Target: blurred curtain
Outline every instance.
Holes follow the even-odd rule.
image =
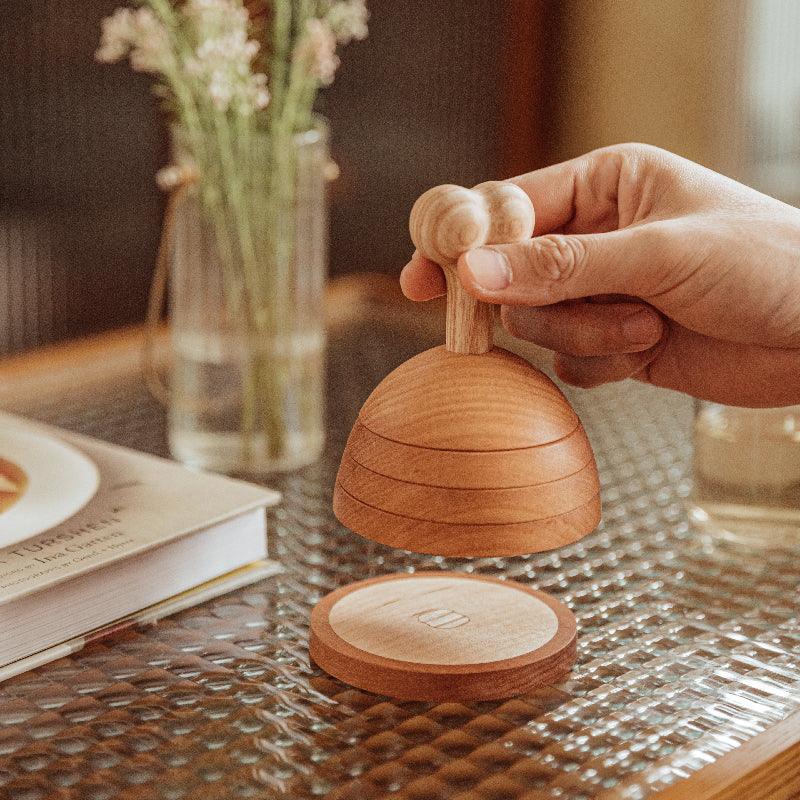
[[[152,177],[165,158],[163,126],[146,78],[121,66],[105,67],[94,63],[93,54],[98,42],[99,19],[119,4],[113,0],[67,3],[50,0],[0,0],[0,354],[140,319],[159,231],[161,200]]]
[[[563,47],[558,124],[561,135],[552,159],[567,158],[600,146],[627,141],[640,141],[661,146],[729,174],[742,174],[743,157],[739,134],[743,120],[737,98],[742,92],[749,20],[752,3],[747,0],[670,0],[661,3],[644,0],[566,0],[561,4]]]

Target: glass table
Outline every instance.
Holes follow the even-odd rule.
[[[0,799],[5,800],[150,800],[266,798],[353,800],[499,800],[685,798],[785,798],[800,790],[800,562],[796,554],[751,552],[709,545],[688,524],[681,502],[689,489],[691,403],[684,397],[629,382],[590,391],[567,391],[591,436],[602,478],[605,517],[598,530],[574,546],[521,558],[457,560],[393,551],[358,537],[338,524],[331,511],[331,490],[342,446],[362,402],[381,377],[406,358],[438,341],[437,316],[408,311],[394,293],[367,289],[355,282],[332,292],[328,387],[329,444],[319,464],[270,481],[285,497],[270,519],[271,553],[284,567],[283,573],[143,629],[131,630],[0,685]],[[308,662],[307,642],[309,610],[323,594],[356,578],[421,569],[453,569],[514,578],[556,595],[573,609],[579,624],[578,663],[564,682],[505,702],[425,704],[370,695],[333,680]],[[164,411],[147,395],[139,376],[135,333],[13,362],[0,370],[4,407],[63,427],[166,456]]]

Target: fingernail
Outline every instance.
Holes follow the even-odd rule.
[[[637,344],[655,343],[660,336],[662,327],[660,318],[653,313],[645,311],[640,311],[623,320],[622,325],[622,332],[627,341]]]
[[[467,253],[465,257],[466,265],[475,283],[478,287],[488,291],[495,291],[505,289],[511,282],[511,272],[507,257],[495,250],[484,248],[480,248]]]

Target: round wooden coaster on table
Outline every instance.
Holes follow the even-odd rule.
[[[425,572],[395,576],[384,576],[350,584],[326,596],[312,611],[310,657],[328,673],[358,688],[403,699],[436,701],[496,699],[520,694],[561,677],[570,670],[575,658],[576,625],[571,611],[557,599],[517,583],[488,577],[447,572]]]
[[[469,295],[460,284],[455,267],[461,253],[485,244],[522,241],[533,235],[534,213],[529,199],[517,185],[490,181],[471,190],[449,185],[428,190],[414,205],[409,226],[418,251],[443,267],[447,285],[446,345],[415,356],[386,377],[367,399],[345,448],[334,489],[333,509],[340,522],[370,540],[411,551],[461,557],[513,556],[557,548],[580,539],[596,527],[600,517],[599,481],[593,454],[581,422],[554,382],[520,357],[492,346],[492,308]],[[485,699],[512,696],[565,674],[575,659],[575,621],[570,611],[557,600],[513,582],[448,573],[381,578],[344,587],[320,601],[312,615],[311,655],[322,668],[356,686],[408,699]]]

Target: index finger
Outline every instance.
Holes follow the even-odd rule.
[[[616,229],[619,223],[618,204],[618,190],[625,154],[612,148],[597,150],[573,159],[509,179],[529,195],[536,212],[535,236],[550,233],[598,233]]]

